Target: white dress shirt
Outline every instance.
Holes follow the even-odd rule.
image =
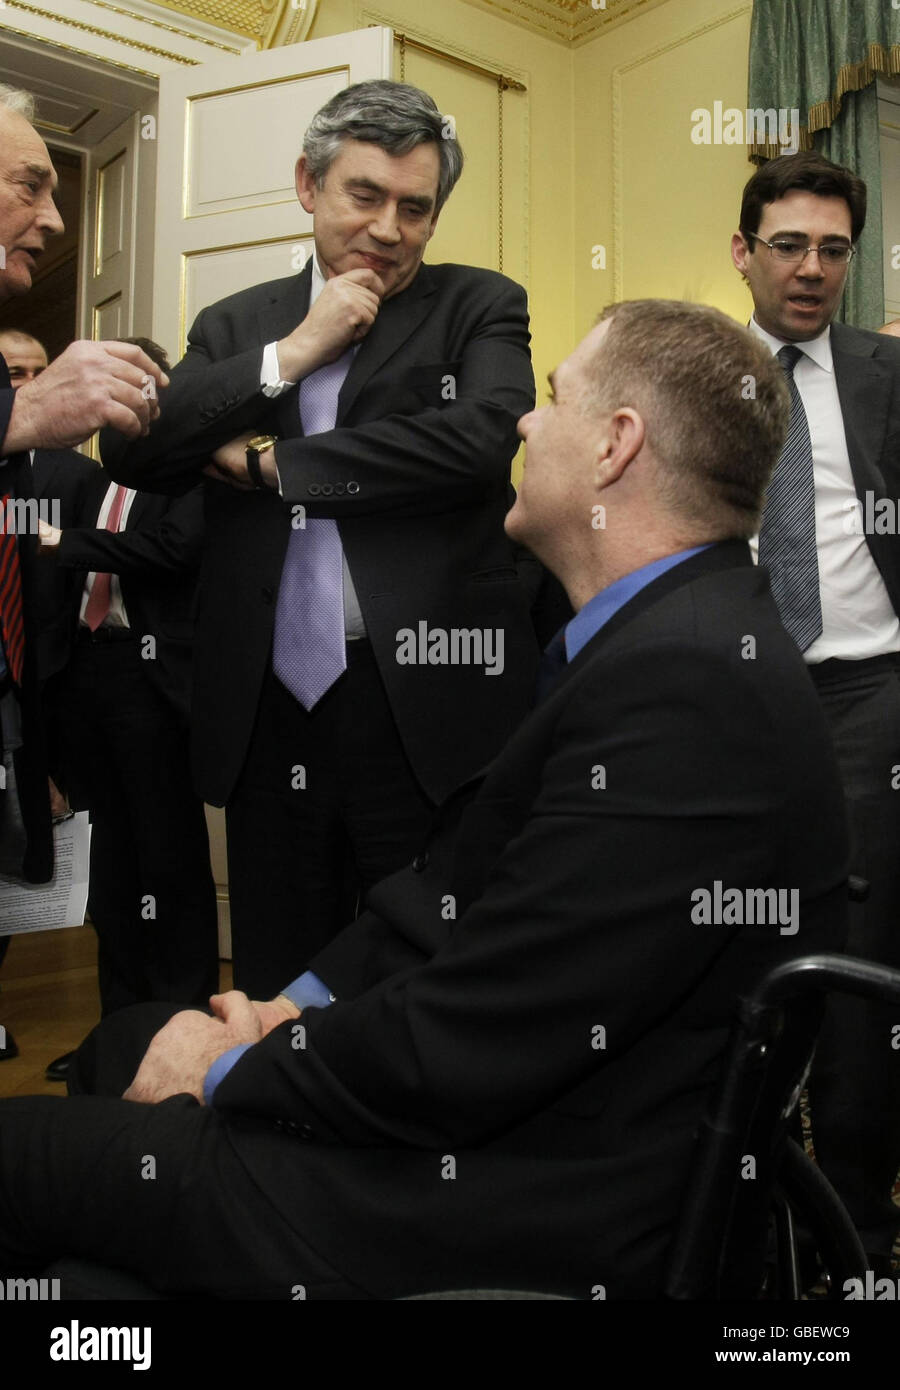
[[[794,368],[794,378],[809,424],[814,469],[816,538],[823,631],[803,654],[808,663],[815,664],[831,658],[859,660],[900,650],[900,623],[864,535],[853,534],[847,518],[853,518],[857,495],[851,468],[833,364],[829,325],[816,339],[792,344],[804,352]],[[753,317],[748,328],[775,353],[788,343],[762,329]],[[758,558],[758,536],[751,541],[754,558]]]

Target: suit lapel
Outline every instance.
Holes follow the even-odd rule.
[[[308,314],[312,277],[312,258],[289,287],[288,293],[280,297],[273,295],[268,305],[257,313],[257,327],[258,341],[262,344],[278,341],[290,333]],[[282,437],[291,437],[302,434],[297,397],[297,387],[282,394],[273,405],[276,423],[273,431]]]
[[[894,373],[888,363],[874,356],[877,343],[841,324],[834,324],[830,333],[836,381],[852,473],[856,490],[862,500],[867,489],[883,495],[885,491],[885,480],[881,464]]]
[[[137,525],[155,502],[166,501],[157,494],[152,494],[140,491],[136,491],[129,510],[125,524],[120,530],[132,531],[137,529]]]
[[[337,425],[344,423],[362,387],[378,371],[412,334],[426,317],[430,309],[434,288],[428,267],[422,265],[413,282],[405,291],[383,303],[372,327],[355,356],[341,389],[338,400]]]

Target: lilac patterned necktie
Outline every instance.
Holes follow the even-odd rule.
[[[275,616],[273,648],[273,668],[276,676],[307,710],[311,710],[346,668],[346,656],[343,605],[343,553],[336,520],[329,518],[307,519],[304,528],[291,531],[282,571]],[[339,393],[355,353],[351,347],[336,361],[323,366],[302,380],[299,392],[299,409],[306,436],[334,429]]]

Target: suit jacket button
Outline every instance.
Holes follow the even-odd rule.
[[[316,484],[309,484],[308,487],[308,495],[312,496],[316,496],[320,495],[321,490],[320,485]]]
[[[339,496],[344,495],[346,489],[344,483],[336,483],[333,488],[334,494]]]
[[[334,493],[334,488],[332,484],[328,483],[321,485],[321,495],[326,496],[330,496]]]
[[[424,851],[416,856],[412,863],[412,867],[415,872],[419,873],[423,872],[428,865],[430,856],[428,851]]]
[[[302,1123],[297,1126],[297,1133],[299,1137],[305,1140],[311,1140],[314,1136],[314,1132],[311,1126],[306,1123]]]
[[[272,589],[268,587],[263,587],[261,591],[261,595],[264,602],[268,604],[272,603],[274,595]]]
[[[358,482],[352,481],[347,483],[346,488],[347,493],[351,495],[356,495],[359,491],[359,486]]]

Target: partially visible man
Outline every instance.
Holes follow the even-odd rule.
[[[110,430],[102,438],[103,459],[113,477],[142,489],[181,492],[207,474],[207,542],[201,584],[194,715],[194,764],[198,788],[209,803],[226,806],[235,981],[252,994],[269,993],[353,917],[362,892],[413,857],[437,801],[495,753],[529,706],[539,650],[504,525],[517,418],[534,403],[526,299],[521,287],[494,272],[457,265],[424,265],[425,250],[463,165],[459,144],[429,95],[407,84],[376,80],[339,91],[312,119],[296,169],[297,198],[313,219],[315,255],[301,274],[255,287],[202,310],[150,438],[132,445]],[[259,912],[260,884],[266,888],[266,912]]]
[[[0,502],[7,523],[12,503],[35,497],[29,450],[37,448],[58,448],[80,443],[103,424],[114,423],[130,437],[144,432],[158,413],[156,389],[168,379],[138,348],[126,345],[75,343],[53,363],[15,391],[0,356]],[[4,776],[0,796],[0,867],[38,883],[51,878],[53,862],[45,746],[38,697],[38,674],[35,650],[35,589],[36,535],[17,535],[4,523],[0,537],[0,747]],[[32,125],[34,102],[29,94],[0,83],[0,303],[28,291],[48,238],[64,229],[52,195],[58,180],[45,144]],[[0,1057],[15,1055],[15,1045],[0,1024]],[[0,961],[9,941],[0,936]]]
[[[34,499],[44,503],[43,517],[59,529],[77,525],[84,512],[89,484],[99,471],[99,463],[76,450],[66,449],[32,449],[30,453]],[[39,678],[42,685],[65,666],[69,651],[69,613],[73,572],[51,564],[38,564],[34,571],[36,620],[34,638]],[[35,379],[49,365],[46,349],[36,337],[21,330],[3,329],[0,333],[0,352],[6,363],[13,389],[17,389]],[[52,744],[49,752],[51,767],[56,766]],[[55,800],[51,788],[51,804]]]
[[[895,789],[900,757],[900,554],[897,535],[900,488],[900,342],[833,321],[866,216],[866,186],[858,176],[813,153],[800,153],[767,162],[747,183],[731,253],[754,298],[751,330],[780,361],[792,395],[791,428],[769,491],[758,542],[759,563],[767,565],[781,617],[803,654],[834,740],[850,817],[853,873],[869,881],[869,898],[852,909],[848,949],[852,954],[900,968],[900,793]],[[831,1002],[809,1086],[816,1155],[844,1200],[873,1259],[887,1265],[900,1218],[891,1196],[900,1158],[900,1055],[893,1046],[894,1011],[885,1006],[838,1000]]]
[[[537,1289],[588,1299],[657,1296],[701,1117],[722,1065],[738,997],[783,959],[839,945],[845,928],[847,852],[838,775],[815,693],[748,549],[788,416],[787,390],[768,352],[720,312],[697,306],[648,301],[615,306],[552,377],[553,402],[519,422],[529,452],[522,488],[506,525],[560,576],[576,614],[560,636],[560,674],[481,779],[445,803],[429,843],[413,865],[376,886],[367,910],[276,1000],[255,1006],[238,992],[213,999],[217,1017],[181,1011],[156,1034],[123,1100],[141,1043],[124,1044],[142,1012],[117,1014],[93,1038],[94,1084],[109,1094],[0,1101],[0,1267],[21,1273],[65,1251],[136,1271],[165,1292],[268,1298],[385,1298],[446,1287]],[[154,1154],[158,1179],[135,1192],[135,1154]],[[300,1007],[316,987],[322,1006]]]
[[[6,362],[11,384],[14,389],[35,380],[48,366],[47,352],[43,344],[31,334],[17,328],[2,328],[0,332],[0,353]]]

